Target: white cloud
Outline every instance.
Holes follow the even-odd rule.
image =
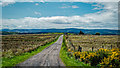
[[[0,0],[1,2],[13,2],[14,1],[14,2],[44,2],[47,1],[47,0]],[[50,0],[48,0],[49,2]],[[51,0],[52,1],[52,0]]]
[[[75,5],[69,6],[65,4],[64,3],[62,7],[59,8],[79,8],[79,7]]]
[[[94,13],[86,14],[83,16],[77,16],[79,15],[73,16],[59,16],[45,17],[35,18],[31,17],[27,17],[19,19],[3,19],[3,28],[12,28],[23,29],[21,28],[25,29],[29,28],[38,29],[55,28],[77,28],[94,29],[92,28],[96,29],[100,28],[101,29],[118,29],[118,3],[116,2],[101,2],[95,5],[92,5],[96,7],[94,8],[95,10],[99,10],[101,11]],[[35,14],[40,14],[36,12],[35,12]],[[96,8],[97,6],[97,9],[95,9]],[[99,9],[104,9],[102,10]]]
[[[119,0],[0,0],[0,1],[5,2],[14,2],[12,1],[19,2],[119,2]]]
[[[14,4],[16,2],[2,2],[1,4],[3,7],[9,5],[10,4]]]
[[[44,3],[44,2],[119,2],[120,0],[55,0],[53,1],[53,0],[0,0],[0,5],[3,5],[6,6],[10,4],[16,3],[15,2],[43,2]],[[5,3],[4,2],[8,2],[7,4]],[[3,2],[3,3],[2,2]],[[10,3],[9,2],[10,2]],[[12,2],[12,3],[11,3]]]
[[[15,0],[0,0],[0,6],[4,6],[2,7],[9,5],[10,4],[14,4],[15,2]]]
[[[63,7],[59,7],[62,8],[70,8],[72,6],[61,6]]]
[[[44,4],[44,0],[0,0],[0,7],[2,4],[3,7],[9,5],[10,4],[14,4],[15,2],[43,2]],[[40,4],[36,3],[35,5],[39,5]]]
[[[120,0],[0,0],[0,7],[1,5],[6,6],[10,4],[14,4],[16,2],[44,2],[42,3],[47,2],[119,2]],[[95,9],[97,9],[96,7]],[[5,3],[6,2],[8,3]],[[64,7],[63,6],[63,8],[64,8]],[[65,6],[65,8],[66,8],[66,7]]]
[[[119,2],[119,0],[69,0],[71,2]],[[66,0],[66,1],[67,1],[67,0]]]
[[[92,10],[99,10],[103,8],[102,6],[103,5],[98,3],[95,5],[91,5],[94,6],[96,7]]]
[[[15,0],[0,0],[2,2],[15,2]]]
[[[74,5],[73,4],[72,8],[80,8],[78,6]]]
[[[40,5],[37,3],[35,3],[35,5]]]
[[[102,28],[100,29],[104,28],[109,29],[107,28],[113,29],[117,29],[117,20],[115,21],[110,17],[108,17],[113,15],[110,13],[107,15],[103,14],[105,13],[101,14],[97,14],[97,13],[95,14],[88,14],[84,16],[59,16],[47,17],[43,17],[37,18],[27,17],[20,19],[3,19],[3,25],[4,27],[2,28],[12,28],[16,29],[14,28],[20,29],[24,29],[29,28],[38,29],[53,28],[71,28],[69,27],[74,28],[91,28],[89,29],[95,28],[93,29]]]
[[[41,13],[39,12],[35,12],[37,11],[33,12],[37,15],[40,15],[41,17]]]

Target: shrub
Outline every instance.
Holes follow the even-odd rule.
[[[98,32],[94,35],[100,35],[100,33]]]
[[[120,66],[120,61],[119,63],[120,59],[120,49],[111,49],[113,50],[105,49],[102,48],[100,49],[95,52],[74,52],[73,54],[75,57],[76,58],[83,62],[88,63],[92,64],[90,65],[93,66],[97,66],[97,65],[105,67],[115,67]]]
[[[85,34],[81,31],[80,30],[79,35],[83,35]]]

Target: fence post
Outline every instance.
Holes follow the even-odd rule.
[[[68,39],[68,36],[65,38]]]
[[[120,45],[117,44],[117,48],[119,48],[120,50]]]
[[[94,48],[95,47],[92,47],[92,52]]]
[[[111,48],[112,50],[112,46],[111,44]]]
[[[69,41],[70,45],[74,48],[75,51],[75,47],[72,43],[70,39]]]
[[[104,46],[101,47],[104,48]]]
[[[82,47],[79,46],[78,49],[78,51],[82,52]]]
[[[119,48],[120,50],[120,42],[117,42],[117,48]],[[119,39],[120,39],[120,38],[119,37]],[[118,39],[118,41],[119,41],[119,40]]]

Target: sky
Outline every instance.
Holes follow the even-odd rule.
[[[70,28],[87,29],[118,29],[118,3],[116,2],[3,2],[2,5],[2,28],[5,29],[47,29],[54,28],[59,29]]]

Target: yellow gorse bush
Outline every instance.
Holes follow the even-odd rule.
[[[119,65],[120,67],[120,49],[112,49],[111,51],[111,55],[110,55],[106,58],[102,59],[101,63],[99,64],[104,65],[108,65],[110,67],[114,66],[115,67]],[[109,51],[110,51],[110,50],[109,49]]]
[[[78,58],[76,59],[80,59],[80,61],[84,62],[88,62],[92,64],[90,65],[94,65],[92,66],[100,64],[100,66],[113,67],[120,66],[120,49],[105,49],[101,48],[95,52],[75,52],[72,54],[76,57]]]
[[[100,64],[109,64],[110,63],[110,59],[105,57],[104,58]]]

